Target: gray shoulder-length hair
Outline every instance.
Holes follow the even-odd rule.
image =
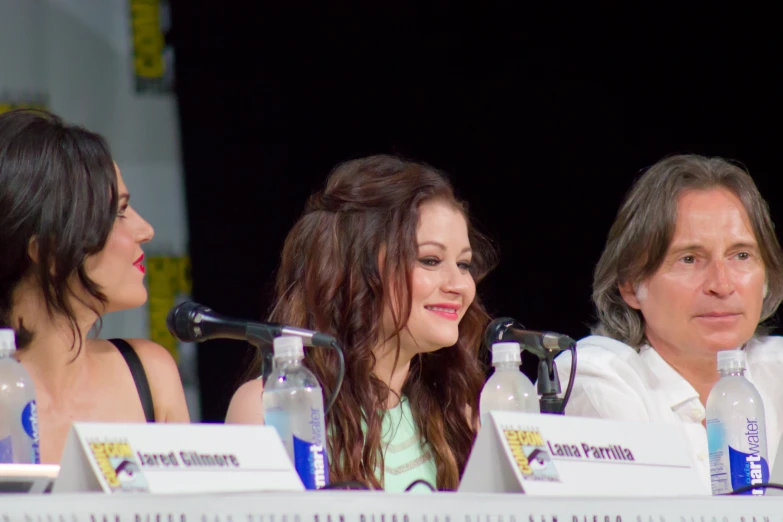
[[[726,188],[740,199],[749,217],[765,268],[768,288],[763,302],[760,323],[772,316],[783,299],[783,252],[777,239],[767,205],[749,174],[740,167],[720,158],[710,158],[694,155],[677,155],[663,159],[648,169],[637,181],[627,195],[610,230],[606,244],[594,274],[592,298],[597,310],[598,321],[592,333],[613,338],[638,349],[645,341],[644,321],[640,312],[626,304],[620,293],[620,286],[630,283],[634,288],[658,270],[670,246],[676,225],[678,198],[683,191]]]

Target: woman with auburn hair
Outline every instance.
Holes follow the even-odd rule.
[[[324,189],[310,197],[304,213],[285,240],[276,286],[276,302],[269,320],[332,334],[343,348],[345,356],[345,380],[327,419],[331,482],[360,481],[372,487],[398,492],[419,478],[443,490],[456,489],[474,440],[478,423],[478,399],[485,377],[478,355],[482,333],[489,319],[476,294],[476,283],[495,265],[492,245],[469,225],[465,205],[457,200],[445,176],[425,165],[381,155],[345,162],[333,170]],[[226,423],[263,423],[262,382],[259,378],[244,384],[233,396]],[[337,382],[337,355],[330,350],[310,349],[304,363],[315,373],[328,397]]]

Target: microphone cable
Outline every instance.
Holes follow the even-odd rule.
[[[576,374],[577,362],[577,352],[576,345],[574,345],[569,348],[572,356],[571,362],[571,366],[569,374],[569,382],[562,400],[562,405],[560,413],[564,415],[565,413],[566,406],[570,398]]]
[[[335,341],[333,341],[330,346],[337,352],[338,362],[338,371],[335,386],[330,395],[325,406],[325,414],[327,414],[331,409],[341,388],[343,382],[345,371],[344,353],[340,345]]]
[[[766,488],[783,490],[783,485],[775,483],[766,483],[753,484],[740,487],[730,492],[719,495],[719,496],[736,495],[744,493],[755,489]]]

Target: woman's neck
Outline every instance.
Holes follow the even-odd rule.
[[[398,358],[397,355],[397,339],[395,338],[386,342],[374,350],[376,361],[373,371],[374,375],[388,386],[390,393],[387,399],[386,408],[391,409],[398,405],[402,394],[402,390],[409,373],[410,365],[413,355],[401,345]]]
[[[26,368],[36,383],[38,393],[44,392],[53,397],[58,397],[74,388],[84,376],[88,359],[88,353],[86,348],[87,334],[94,324],[94,320],[79,319],[80,332],[75,332],[67,318],[60,316],[51,318],[46,308],[43,296],[37,287],[30,288],[22,286],[15,294],[12,324],[17,328],[21,319],[25,328],[33,333],[31,344],[17,351],[16,357]],[[82,316],[91,315],[83,312]]]

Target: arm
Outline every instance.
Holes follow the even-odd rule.
[[[170,353],[157,343],[144,339],[127,339],[141,360],[149,383],[154,405],[156,422],[175,422],[188,423],[190,420],[180,375],[176,364]]]
[[[226,417],[225,423],[230,424],[264,424],[263,405],[262,399],[263,391],[263,384],[260,378],[245,383],[236,391],[231,400]]]

